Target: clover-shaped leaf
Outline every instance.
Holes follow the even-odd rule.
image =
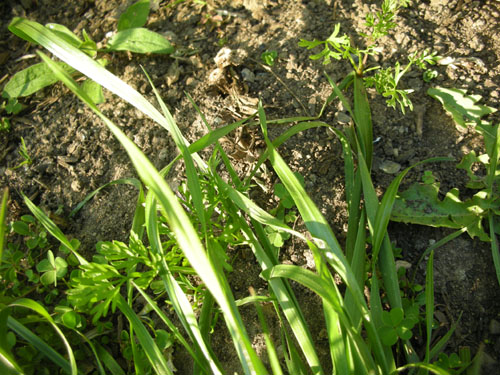
[[[54,258],[54,253],[48,249],[47,258],[38,263],[36,267],[37,271],[43,273],[40,279],[41,283],[46,286],[53,283],[55,287],[57,285],[57,280],[65,276],[67,272],[68,263],[62,258],[58,257]]]

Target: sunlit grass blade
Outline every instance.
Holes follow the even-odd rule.
[[[3,308],[0,312],[0,335],[3,339],[0,342],[0,372],[8,375],[15,374],[19,374],[24,373],[22,369],[18,364],[15,359],[7,339],[8,329],[8,320],[10,313],[11,309],[7,308]]]
[[[193,350],[188,343],[180,333],[178,329],[158,306],[156,302],[146,293],[140,288],[132,281],[131,283],[137,291],[141,294],[152,309],[154,311],[158,314],[158,316],[172,332],[177,340],[183,345],[188,352],[195,361],[199,359],[198,358]],[[204,363],[200,361],[199,365],[204,366]]]
[[[100,112],[90,98],[79,87],[75,81],[46,56],[40,53],[41,57],[51,68],[58,77],[100,117],[125,149],[142,181],[152,191],[163,210],[170,227],[176,237],[177,242],[192,266],[206,285],[221,308],[238,355],[245,373],[265,371],[265,368],[253,349],[232,296],[232,292],[224,288],[220,280],[222,276],[217,274],[208,257],[189,218],[166,182],[148,159],[126,135],[104,115]]]
[[[22,298],[10,304],[9,306],[16,306],[30,309],[43,317],[51,325],[63,342],[65,348],[69,359],[68,361],[62,357],[59,353],[55,352],[52,348],[13,318],[11,317],[8,318],[8,326],[14,331],[29,342],[56,364],[69,374],[74,375],[78,374],[76,363],[72,348],[64,335],[45,308],[35,301],[30,299]]]
[[[266,270],[261,273],[266,280],[283,277],[291,279],[303,285],[312,290],[317,294],[337,313],[342,326],[344,328],[362,361],[364,366],[368,373],[375,370],[376,366],[364,342],[361,338],[359,332],[356,332],[345,312],[342,301],[334,291],[335,287],[325,282],[325,280],[318,275],[310,271],[294,265],[278,265],[270,269]],[[338,342],[337,345],[343,345],[343,342]],[[379,364],[384,367],[382,360]],[[388,374],[388,371],[383,372]]]
[[[48,50],[60,59],[120,97],[144,113],[170,132],[172,131],[168,122],[164,116],[148,101],[138,92],[129,85],[108,71],[96,61],[55,34],[41,24],[21,18],[15,17],[9,25],[9,30],[20,37],[28,37]],[[199,166],[203,166],[205,164],[196,153],[193,157]]]
[[[183,137],[181,132],[171,114],[146,71],[143,67],[143,70],[151,86],[165,118],[168,124],[173,139],[176,145],[179,149],[183,158],[185,167],[186,169],[187,183],[193,201],[193,205],[202,227],[202,231],[206,237],[207,226],[204,209],[203,200],[198,173],[195,167],[194,162]],[[206,167],[204,164],[200,166],[201,171],[206,172]]]
[[[303,314],[299,304],[287,280],[278,278],[269,280],[269,285],[278,302],[307,361],[313,373],[318,375],[323,374],[323,370],[316,352],[311,334],[308,328]],[[252,220],[252,224],[255,229],[255,234],[242,218],[241,220],[241,231],[248,242],[260,266],[264,270],[269,269],[278,264],[278,260],[273,251],[262,226],[259,222]]]
[[[136,314],[123,298],[122,296],[118,294],[115,300],[116,305],[129,321],[130,324],[140,344],[156,373],[162,375],[166,374],[173,375],[172,371],[169,367],[165,358],[149,333]]]
[[[406,370],[414,368],[427,370],[434,374],[439,375],[450,375],[450,373],[446,370],[438,366],[437,365],[420,362],[421,363],[410,363],[400,367],[396,369],[397,373],[406,373]]]
[[[182,338],[181,340],[185,345],[189,352],[194,354],[193,358],[198,363],[200,367],[207,370],[210,368],[213,374],[220,374],[220,370],[216,360],[213,358],[212,354],[206,344],[197,322],[195,314],[187,297],[173,276],[168,265],[164,260],[165,256],[159,235],[156,207],[156,200],[152,194],[148,194],[146,201],[146,228],[151,247],[162,259],[161,266],[163,270],[162,280],[166,291],[181,323],[188,334],[196,349],[194,352]]]
[[[358,136],[365,159],[369,170],[371,170],[372,157],[373,151],[373,132],[372,127],[371,112],[364,84],[363,78],[356,75],[354,77],[354,119]]]

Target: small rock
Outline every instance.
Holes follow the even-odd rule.
[[[396,270],[400,269],[398,268],[403,268],[407,270],[411,269],[412,265],[412,264],[406,261],[402,260],[398,260],[395,262]]]
[[[490,320],[489,329],[490,334],[495,335],[499,335],[500,333],[500,322],[494,319]]]
[[[348,115],[343,112],[339,112],[336,114],[336,118],[338,122],[346,124],[350,123],[351,119],[349,115]]]
[[[255,75],[252,71],[247,68],[245,68],[241,71],[241,75],[244,81],[249,82],[254,82],[255,80]]]
[[[401,166],[400,164],[389,160],[385,160],[380,164],[379,169],[388,174],[395,174],[399,172],[401,168]]]

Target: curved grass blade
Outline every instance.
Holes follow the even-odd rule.
[[[37,313],[47,320],[62,340],[68,354],[69,362],[62,357],[43,341],[22,325],[13,318],[9,316],[8,321],[9,327],[28,341],[50,359],[68,373],[72,375],[77,375],[78,373],[75,359],[72,348],[63,333],[43,306],[30,299],[22,298],[10,304],[9,306],[17,306],[27,308]]]
[[[102,114],[86,94],[79,87],[73,79],[62,71],[44,54],[40,53],[41,58],[54,69],[54,73],[105,122],[107,126],[125,149],[142,181],[152,191],[162,208],[179,245],[188,260],[212,294],[224,313],[224,317],[240,360],[246,373],[250,374],[254,372],[266,372],[265,368],[253,349],[234,301],[231,291],[227,289],[221,279],[225,276],[217,274],[191,223],[189,218],[166,182],[148,159],[139,149],[121,130]]]
[[[36,218],[44,227],[48,232],[58,240],[72,252],[78,260],[82,266],[89,263],[79,254],[75,248],[53,221],[27,197],[23,194],[22,194],[24,202]]]

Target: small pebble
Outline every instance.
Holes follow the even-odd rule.
[[[255,81],[255,75],[252,71],[247,68],[245,68],[241,71],[241,75],[244,81],[248,82],[252,82],[251,83]]]
[[[499,335],[500,333],[500,322],[494,319],[490,320],[489,329],[490,334],[495,335]]]
[[[385,160],[380,164],[379,169],[388,174],[395,174],[399,172],[401,168],[401,166],[400,164],[389,160]]]

